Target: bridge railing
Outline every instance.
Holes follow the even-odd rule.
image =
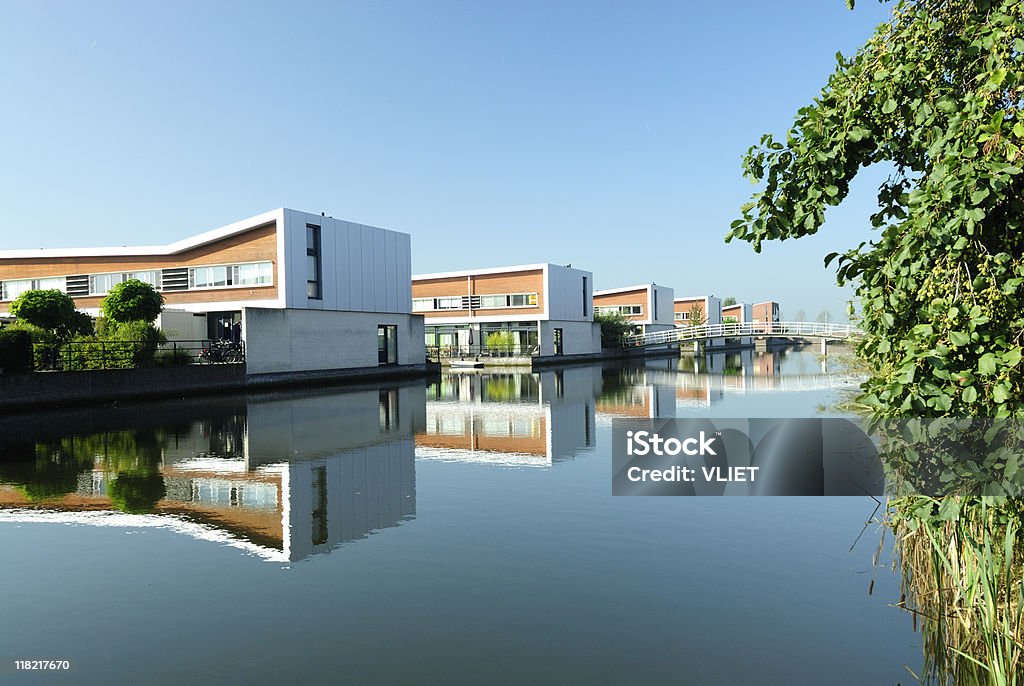
[[[860,337],[863,333],[851,324],[812,322],[742,322],[740,323],[708,324],[679,327],[675,329],[628,336],[623,339],[623,347],[636,347],[720,338],[729,338],[755,336],[790,337],[814,337],[840,340]]]

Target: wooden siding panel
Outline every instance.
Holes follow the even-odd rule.
[[[258,300],[277,298],[279,282],[276,229],[276,222],[174,255],[152,256],[115,256],[0,259],[0,281],[18,279],[147,270],[180,267],[269,261],[273,263],[274,284],[270,286],[252,286],[163,293],[167,304],[230,300]],[[74,298],[78,307],[98,307],[101,296]]]

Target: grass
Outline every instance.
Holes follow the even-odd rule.
[[[915,625],[920,622],[926,660],[922,676],[914,675],[923,683],[989,686],[1019,686],[1024,684],[1024,651],[1022,615],[1024,611],[1024,548],[1021,544],[1021,501],[1002,498],[938,499],[921,496],[909,496],[891,500],[887,515],[888,525],[895,535],[897,558],[903,577],[903,598],[899,605],[913,614]]]

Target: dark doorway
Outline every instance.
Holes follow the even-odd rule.
[[[236,311],[234,312],[212,312],[207,314],[208,332],[208,338],[214,340],[226,340],[234,342],[240,342],[241,338],[241,312]]]
[[[563,355],[563,328],[554,328],[554,355]]]
[[[398,363],[397,354],[397,325],[378,325],[378,364],[382,366],[385,365],[395,365]]]

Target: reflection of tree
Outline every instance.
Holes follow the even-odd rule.
[[[9,452],[0,463],[0,481],[14,485],[31,503],[62,497],[77,491],[80,475],[97,468],[120,478],[125,474],[141,477],[155,476],[162,482],[159,472],[162,454],[163,439],[158,431],[118,431],[79,436],[69,436],[50,442],[38,443],[20,459],[12,459]]]
[[[77,459],[74,455],[58,451],[50,452],[42,445],[33,456],[26,460],[8,460],[0,461],[0,482],[12,484],[31,502],[35,502],[62,497],[77,490],[79,475],[91,468],[91,462]]]
[[[118,474],[115,480],[108,485],[108,494],[114,507],[122,511],[135,514],[149,513],[154,511],[156,503],[166,496],[166,486],[162,475],[158,473],[145,473],[123,472]]]

